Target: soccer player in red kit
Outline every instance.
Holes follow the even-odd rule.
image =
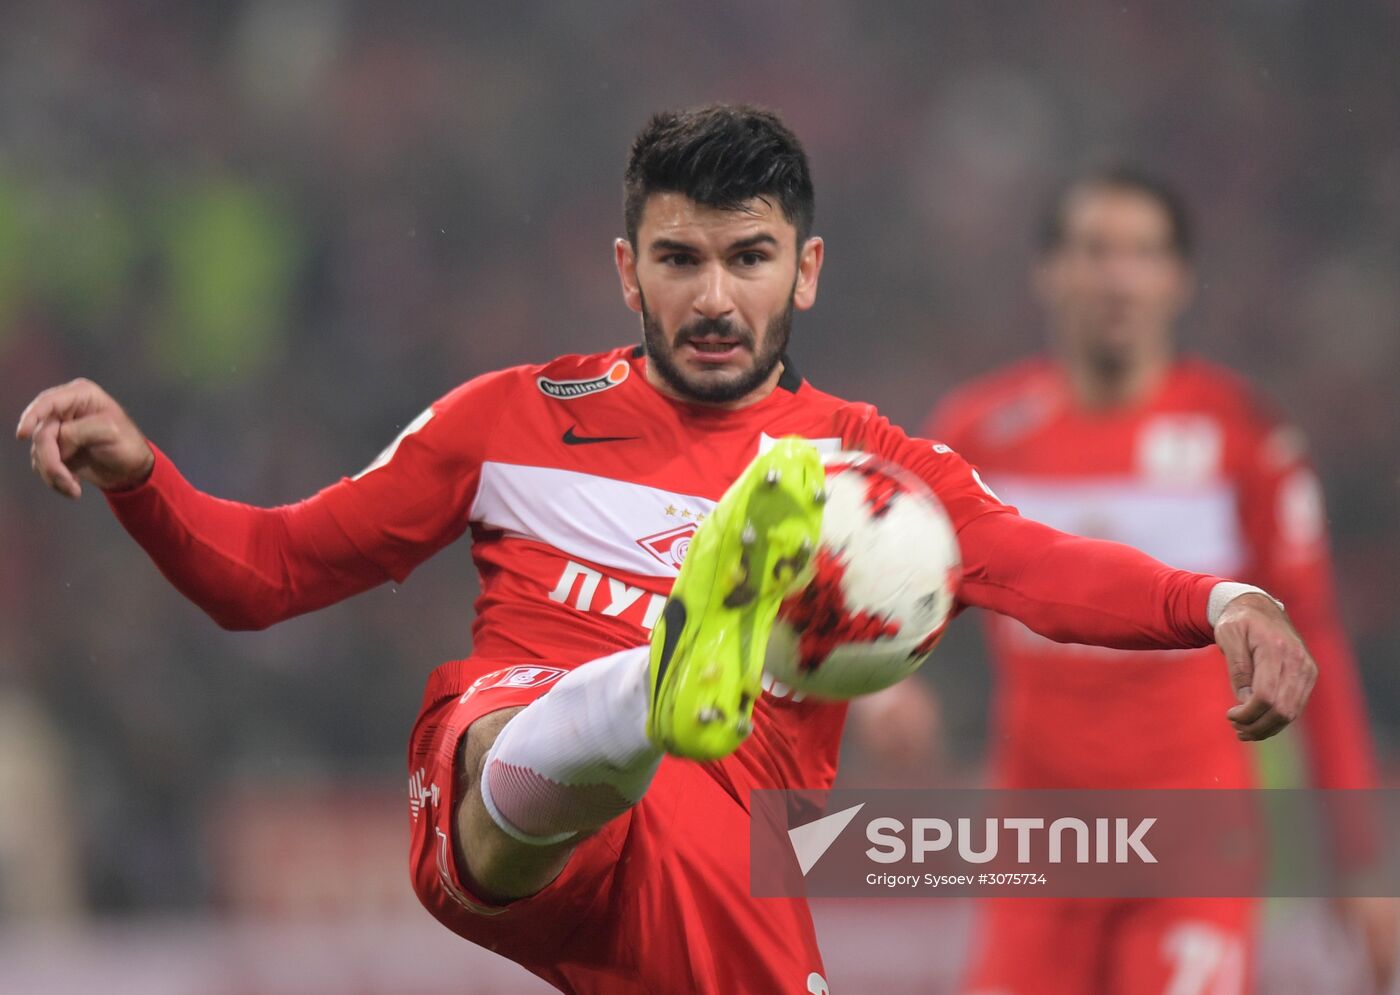
[[[781,685],[760,686],[758,663],[785,583],[798,584],[821,511],[819,449],[863,449],[904,465],[937,492],[958,530],[965,572],[960,601],[1009,614],[1050,637],[1139,649],[1223,644],[1231,664],[1217,721],[1249,739],[1269,737],[1300,712],[1315,669],[1282,609],[1264,593],[1218,577],[1172,569],[1124,546],[1070,537],[1021,517],[991,494],[948,446],[909,438],[867,405],[842,401],[808,385],[785,356],[793,313],[814,304],[824,245],[811,231],[814,198],[805,155],[795,136],[770,112],[721,105],[655,116],[634,141],[625,175],[625,236],[614,243],[624,302],[641,316],[644,345],[483,374],[430,406],[366,469],[297,504],[265,509],[220,500],[196,490],[97,385],[81,380],[41,393],[20,418],[37,473],[56,490],[77,497],[80,477],[101,486],[118,518],[174,585],[227,628],[258,628],[406,575],[420,562],[470,529],[481,586],[470,658],[444,664],[431,674],[409,748],[412,877],[422,902],[447,927],[570,992],[826,992],[813,926],[802,899],[752,899],[748,882],[748,792],[754,788],[826,788],[834,776],[845,706],[806,700]],[[1132,695],[1117,706],[1137,715]]]
[[[1279,420],[1238,377],[1199,359],[1175,355],[1172,330],[1191,293],[1188,221],[1178,196],[1159,180],[1129,168],[1090,173],[1063,189],[1045,219],[1034,285],[1051,323],[1056,356],[1025,361],[954,391],[925,427],[978,467],[999,496],[1025,515],[1071,533],[1125,542],[1179,568],[1250,579],[1282,599],[1318,659],[1321,675],[1304,722],[1315,785],[1328,788],[1372,787],[1373,759],[1355,666],[1335,613],[1320,490],[1297,431]],[[989,643],[998,668],[992,753],[997,785],[1012,788],[1243,788],[1254,784],[1253,757],[1216,717],[1231,699],[1217,678],[1221,658],[1215,649],[1142,653],[1051,642],[1006,615],[987,615]],[[1049,900],[986,901],[968,990],[1003,995],[1234,995],[1248,989],[1251,899],[1127,901]],[[1394,956],[1395,912],[1386,900],[1353,900],[1349,909],[1368,928],[1379,979]]]

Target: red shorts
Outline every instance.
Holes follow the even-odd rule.
[[[965,993],[974,995],[1241,995],[1250,990],[1253,899],[1065,899],[1005,898],[978,902],[977,942]]]
[[[565,992],[623,995],[627,993],[826,993],[815,933],[805,900],[750,897],[748,797],[715,777],[707,766],[666,757],[642,801],[577,847],[559,878],[535,895],[499,907],[477,898],[461,875],[450,840],[461,782],[458,762],[462,737],[473,720],[499,709],[523,705],[546,692],[565,670],[535,665],[504,667],[498,662],[465,661],[456,672],[480,677],[467,693],[428,703],[415,724],[410,746],[411,869],[416,892],[427,909],[452,932],[507,957]]]

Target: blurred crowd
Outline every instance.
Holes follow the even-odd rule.
[[[630,136],[656,108],[715,99],[750,100],[782,110],[809,148],[828,255],[820,305],[796,322],[793,358],[825,390],[874,402],[911,427],[950,385],[1043,344],[1025,281],[1035,217],[1053,181],[1087,160],[1127,156],[1167,174],[1185,190],[1199,224],[1200,299],[1182,328],[1187,346],[1251,376],[1310,435],[1329,500],[1344,618],[1356,643],[1387,770],[1400,758],[1400,510],[1396,396],[1400,339],[1400,8],[1385,0],[1329,5],[1273,0],[1218,4],[860,4],[853,0],[760,4],[373,4],[334,0],[166,3],[0,2],[0,391],[11,419],[40,388],[82,374],[103,383],[197,486],[226,497],[271,505],[297,499],[364,465],[430,400],[485,369],[626,343],[640,335],[616,288],[609,240],[622,231],[620,171]],[[451,547],[407,582],[259,635],[223,633],[168,587],[90,491],[75,508],[41,489],[17,443],[0,466],[0,918],[182,909],[228,898],[213,844],[230,795],[253,785],[359,782],[399,791],[405,742],[427,671],[467,652],[474,585],[466,546]],[[940,686],[943,742],[929,747],[953,773],[976,767],[987,674],[973,638],[948,641],[924,678]]]

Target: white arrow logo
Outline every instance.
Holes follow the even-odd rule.
[[[823,817],[806,824],[790,829],[788,834],[802,873],[804,877],[829,848],[865,805],[861,804]]]

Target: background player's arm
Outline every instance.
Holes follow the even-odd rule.
[[[1321,487],[1314,471],[1303,456],[1301,438],[1293,429],[1281,428],[1262,435],[1251,463],[1251,474],[1242,482],[1240,515],[1260,585],[1282,600],[1318,662],[1320,679],[1302,727],[1306,739],[1313,784],[1321,788],[1368,788],[1376,786],[1375,757],[1357,666],[1337,611]]]
[[[333,603],[392,578],[402,578],[418,563],[463,532],[477,475],[472,453],[451,426],[436,425],[430,438],[399,439],[390,461],[354,480],[344,479],[303,502],[276,508],[260,508],[216,498],[196,490],[144,436],[115,400],[92,381],[77,380],[41,393],[22,414],[16,436],[31,441],[31,462],[37,474],[56,491],[77,498],[82,479],[103,488],[117,516],[173,585],[226,628],[253,629]],[[458,391],[469,395],[472,384]]]
[[[1376,787],[1374,748],[1358,668],[1337,609],[1321,485],[1305,456],[1301,435],[1289,427],[1261,432],[1241,489],[1240,515],[1260,583],[1287,604],[1299,630],[1318,661],[1319,679],[1302,723],[1312,786],[1327,789],[1363,789]],[[1354,898],[1339,900],[1340,911],[1362,937],[1378,992],[1390,989],[1400,958],[1400,906],[1394,898]],[[1334,843],[1342,860],[1363,866],[1375,849],[1374,825],[1344,808],[1334,824]]]

